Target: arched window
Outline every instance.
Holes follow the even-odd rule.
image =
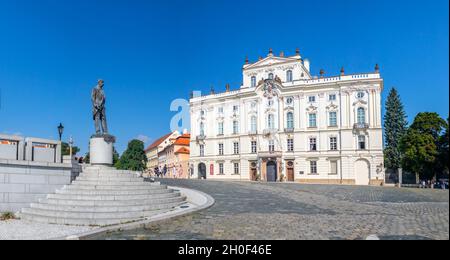
[[[200,134],[201,136],[205,136],[205,127],[203,122],[201,123],[200,124]]]
[[[252,76],[251,79],[251,87],[256,87],[256,76]]]
[[[292,82],[293,80],[293,74],[291,70],[289,70],[286,72],[286,76],[287,82]]]
[[[357,114],[357,123],[360,124],[365,124],[366,122],[366,120],[365,109],[361,107],[359,109],[358,107]]]
[[[257,118],[256,116],[252,116],[251,119],[251,132],[254,133],[257,131]]]
[[[294,116],[293,112],[288,112],[287,115],[287,128],[290,129],[294,129]]]
[[[275,118],[273,114],[269,114],[268,117],[268,128],[271,129],[275,129]]]
[[[274,74],[272,73],[271,72],[268,76],[269,79],[273,80],[274,78]]]

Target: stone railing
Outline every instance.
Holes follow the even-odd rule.
[[[0,159],[8,160],[29,161],[39,162],[60,163],[62,162],[61,151],[61,142],[59,141],[37,138],[32,138],[30,137],[26,138],[17,136],[0,134]]]

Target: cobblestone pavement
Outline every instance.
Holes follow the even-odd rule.
[[[165,179],[161,181],[166,184],[200,190],[209,194],[216,199],[216,204],[209,209],[186,216],[179,217],[159,224],[154,224],[142,229],[112,233],[98,237],[96,239],[135,239],[139,240],[150,239],[234,239],[238,240],[283,239],[330,239],[334,240],[351,239],[364,239],[370,235],[375,234],[382,239],[402,240],[415,239],[449,239],[449,192],[440,190],[406,189],[374,187],[319,185],[305,185],[290,183],[272,183],[230,182],[191,180],[169,180]]]
[[[0,240],[43,240],[59,238],[75,234],[77,234],[93,230],[93,228],[89,227],[82,227],[59,225],[43,224],[25,221],[23,220],[9,220],[7,221],[0,221]]]

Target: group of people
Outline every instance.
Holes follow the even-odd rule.
[[[183,176],[183,170],[181,166],[169,168],[168,168],[166,164],[164,167],[156,167],[152,170],[150,170],[150,175],[154,177],[161,178],[182,178]]]
[[[419,188],[424,188],[443,189],[448,189],[449,187],[449,185],[448,180],[444,181],[446,180],[434,181],[436,180],[430,181],[432,180],[425,181],[427,180],[423,180],[419,182]]]

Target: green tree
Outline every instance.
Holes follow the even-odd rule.
[[[433,176],[433,170],[430,170],[435,162],[438,154],[437,148],[435,144],[433,136],[429,134],[425,133],[420,133],[418,130],[410,128],[407,133],[402,139],[400,143],[400,149],[404,155],[402,159],[402,167],[406,170],[410,172],[414,173],[421,179],[426,179],[430,180]]]
[[[396,89],[392,88],[387,99],[386,104],[386,113],[384,117],[385,143],[384,155],[385,157],[385,164],[386,168],[396,170],[401,167],[401,159],[402,155],[399,143],[402,137],[406,134],[408,125],[407,118],[404,108],[399,95]]]
[[[447,120],[444,133],[443,133],[439,139],[438,145],[438,149],[439,155],[437,167],[441,176],[437,176],[440,177],[445,177],[441,175],[448,175],[449,173],[449,126],[450,122],[448,117]]]
[[[90,163],[90,153],[88,153],[90,152],[86,153],[85,157],[83,159],[83,163],[88,164]]]
[[[428,134],[432,135],[436,143],[439,139],[443,130],[444,130],[447,124],[447,122],[443,119],[436,113],[432,112],[423,112],[418,114],[415,118],[413,124],[409,127],[416,130],[424,134]]]
[[[133,140],[128,143],[128,146],[126,150],[122,155],[116,165],[116,169],[129,170],[138,171],[142,171],[146,169],[147,158],[144,149],[144,143],[139,140]]]
[[[69,155],[70,155],[70,147],[68,143],[64,142],[62,142],[61,145],[61,152],[62,156]],[[72,154],[75,155],[81,150],[76,146],[73,146],[72,149]]]
[[[120,158],[120,156],[115,147],[113,147],[113,165],[116,165],[118,162]]]
[[[404,155],[402,162],[402,165],[405,170],[413,172],[422,179],[432,180],[438,172],[439,173],[443,172],[444,167],[440,162],[441,155],[444,145],[442,132],[447,126],[447,122],[436,113],[424,112],[418,114],[415,118],[407,133],[401,140],[401,150]]]

